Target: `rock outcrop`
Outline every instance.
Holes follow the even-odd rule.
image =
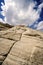
[[[13,26],[6,23],[7,24],[5,24],[1,22],[0,23],[0,31],[2,31],[3,29],[3,31],[13,27]]]
[[[38,31],[34,30],[31,29],[26,27],[27,26],[16,26],[12,28],[5,31],[0,31],[0,65],[43,65],[43,32]]]

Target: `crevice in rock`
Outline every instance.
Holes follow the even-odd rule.
[[[43,49],[43,47],[37,46],[35,47],[42,49]]]
[[[0,55],[0,65],[1,65],[5,58],[5,56]]]
[[[8,37],[8,38],[0,35],[0,38],[2,38],[14,41],[19,41],[21,38],[22,34],[19,35],[21,36],[17,39],[13,38],[15,39]],[[19,33],[18,32],[18,34],[19,34]]]
[[[17,41],[10,38],[8,38],[1,36],[0,38],[9,39],[7,40]]]
[[[10,38],[6,38],[0,35],[0,38],[8,39],[14,41],[15,41],[9,50],[7,54],[3,55],[5,58],[1,64],[0,65],[2,65],[2,64],[7,57],[11,50],[15,43],[21,40],[22,35],[25,31],[20,35],[20,36],[19,40],[14,40]]]
[[[5,58],[1,64],[0,65],[2,65],[2,64],[7,57],[11,50],[15,43],[21,40],[21,38],[22,34],[21,33],[20,39],[17,41],[15,41],[9,50],[7,54],[3,55],[4,57],[5,55]],[[13,40],[13,41],[15,40],[11,39],[9,40]]]
[[[13,46],[16,42],[14,43],[13,44],[9,50],[7,54],[3,55],[4,57],[5,55],[5,59],[4,60],[6,59],[11,50]],[[0,64],[2,65],[2,63]],[[5,61],[3,61],[3,62],[4,62]]]
[[[43,37],[42,37],[38,34],[25,34],[25,35],[33,37],[37,37],[41,39],[43,39]]]

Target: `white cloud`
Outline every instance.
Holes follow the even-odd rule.
[[[43,3],[42,2],[39,6],[40,10],[43,6]]]
[[[0,22],[6,23],[1,19],[0,17]]]
[[[43,7],[43,3],[41,3],[38,7],[38,9],[39,13],[40,13]]]
[[[42,7],[42,5],[39,6],[38,10],[32,9],[36,6],[36,2],[35,2],[32,0],[5,0],[5,5],[2,6],[4,7],[0,7],[3,9],[2,14],[5,15],[5,22],[8,22],[10,24],[15,24],[13,25],[22,24],[29,25],[27,24],[31,25],[32,24],[39,19],[40,15],[40,10]],[[29,2],[28,3],[28,1],[29,1]]]
[[[1,18],[0,17],[0,22],[5,23],[9,23],[7,22],[6,21],[6,17],[4,20]]]
[[[38,24],[37,29],[38,30],[43,29],[43,21],[42,21]]]

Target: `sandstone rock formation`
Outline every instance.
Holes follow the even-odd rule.
[[[5,31],[0,31],[0,65],[43,65],[43,32],[38,31],[34,30],[31,29],[26,27],[27,26],[16,26],[12,28]]]
[[[8,29],[13,27],[13,26],[6,23],[7,24],[5,24],[1,22],[0,23],[0,31]]]

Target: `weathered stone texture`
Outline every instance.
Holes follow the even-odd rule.
[[[1,41],[0,46],[1,44],[0,49],[0,63],[2,60],[2,65],[43,65],[43,33],[39,31],[33,30],[24,26],[18,26],[14,27],[4,32],[4,34],[2,31],[2,36],[0,31],[0,35],[0,43]],[[7,56],[4,55],[8,54],[7,55]],[[10,52],[9,50],[10,48]]]

